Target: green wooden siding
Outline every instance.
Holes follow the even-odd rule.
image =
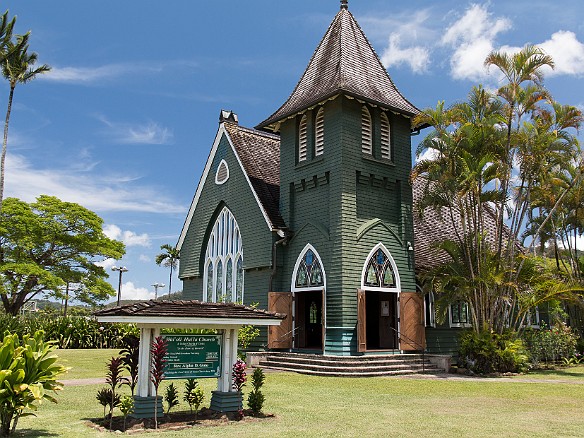
[[[179,277],[184,280],[183,287],[186,296],[195,299],[202,299],[202,279],[204,271],[204,256],[207,245],[208,236],[220,211],[225,205],[231,210],[239,225],[243,247],[245,278],[244,302],[249,303],[249,299],[259,300],[259,291],[266,292],[268,287],[268,281],[264,273],[261,284],[255,282],[256,274],[250,273],[259,269],[263,271],[271,266],[271,250],[273,239],[272,234],[225,134],[221,139],[208,174],[203,186],[202,192],[188,228],[181,250]],[[223,159],[227,162],[229,169],[229,180],[220,186],[215,183],[216,170]],[[266,299],[261,299],[267,305]]]

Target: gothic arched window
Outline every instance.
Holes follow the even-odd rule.
[[[315,124],[315,155],[318,156],[323,154],[324,150],[324,109],[322,106],[317,113]]]
[[[209,237],[205,257],[203,301],[216,302],[243,302],[243,260],[242,242],[237,222],[229,209],[225,206],[216,220]]]
[[[371,115],[367,107],[363,104],[362,109],[361,126],[362,148],[363,153],[371,155],[373,151],[372,136],[372,122]]]
[[[293,275],[293,289],[320,288],[325,286],[325,275],[320,258],[312,246],[308,244],[303,251],[297,260],[295,269]]]
[[[393,291],[399,291],[400,283],[398,272],[394,260],[384,246],[380,243],[370,253],[364,266],[362,277],[362,287],[369,289]]]
[[[299,127],[298,148],[298,162],[306,160],[307,156],[307,119],[306,115],[303,115],[300,122]]]
[[[389,120],[386,114],[382,113],[380,117],[380,127],[381,133],[380,137],[381,143],[381,158],[386,159],[391,159],[391,146],[390,125]]]

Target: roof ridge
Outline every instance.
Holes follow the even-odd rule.
[[[278,134],[260,130],[253,128],[243,126],[235,122],[223,122],[223,123],[231,125],[235,127],[239,130],[246,131],[250,133],[262,136],[276,140],[280,141],[280,135]]]

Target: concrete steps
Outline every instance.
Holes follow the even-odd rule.
[[[438,367],[420,354],[373,355],[359,356],[332,356],[277,352],[271,352],[264,355],[259,361],[258,365],[264,368],[312,375],[327,376],[358,377],[368,377],[428,373],[443,373],[444,369]]]

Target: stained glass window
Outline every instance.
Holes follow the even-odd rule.
[[[239,227],[231,211],[226,206],[218,216],[210,233],[206,254],[203,297],[204,301],[234,301],[243,302],[243,257],[242,244]]]
[[[389,256],[380,248],[378,248],[369,260],[365,273],[364,284],[365,286],[385,288],[394,288],[397,286],[396,282],[396,278]]]
[[[297,270],[295,282],[295,286],[301,288],[308,287],[323,286],[324,284],[323,271],[319,261],[312,250],[308,249],[304,254],[301,260]]]

